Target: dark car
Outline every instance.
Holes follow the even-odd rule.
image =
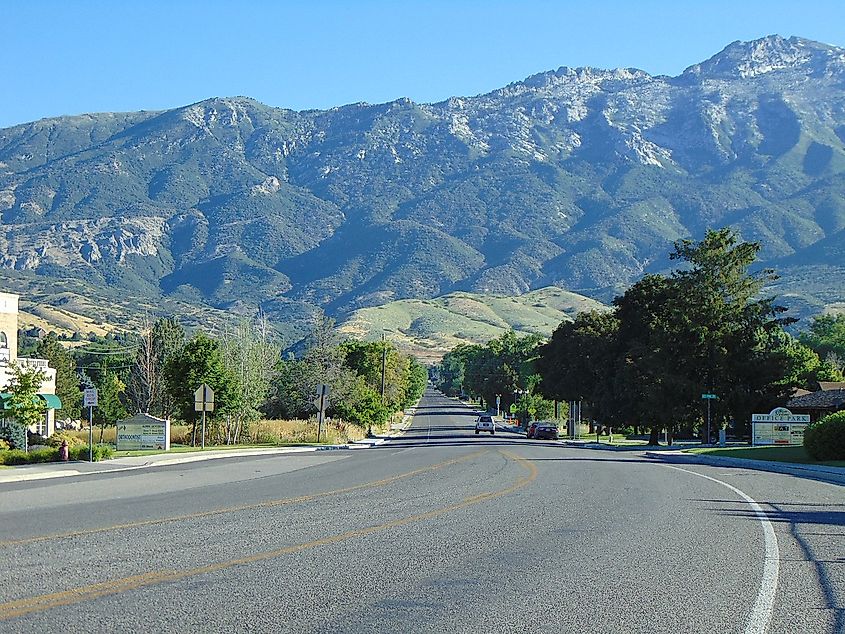
[[[526,432],[526,437],[529,438],[533,438],[538,422],[535,421],[530,424]]]
[[[533,432],[533,438],[538,439],[543,439],[558,440],[558,429],[556,425],[551,423],[538,423]]]

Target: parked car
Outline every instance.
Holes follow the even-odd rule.
[[[533,438],[538,439],[545,439],[558,440],[558,429],[556,425],[552,423],[538,423],[533,432]]]
[[[530,424],[526,432],[526,437],[529,438],[533,438],[538,422],[536,421]]]
[[[481,415],[476,419],[475,426],[475,432],[477,435],[481,431],[489,432],[491,435],[495,435],[495,426],[492,417],[488,415]]]

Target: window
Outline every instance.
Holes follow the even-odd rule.
[[[0,331],[0,364],[5,364],[9,363],[10,359],[10,351],[8,347],[8,340],[7,336],[5,332]]]

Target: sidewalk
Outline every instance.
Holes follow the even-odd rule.
[[[400,423],[393,425],[387,435],[363,439],[340,445],[252,448],[201,451],[185,453],[164,453],[140,456],[123,457],[91,463],[86,461],[56,462],[15,466],[7,468],[0,468],[0,483],[16,482],[128,471],[160,466],[165,466],[224,458],[324,451],[365,449],[384,444],[389,438],[402,435],[410,425],[416,408],[409,408]]]
[[[786,474],[836,484],[845,485],[845,467],[821,466],[799,463],[791,463],[716,456],[705,454],[687,453],[677,449],[657,451],[653,448],[645,452],[645,456],[650,458],[678,464],[704,464],[716,466],[744,468]]]

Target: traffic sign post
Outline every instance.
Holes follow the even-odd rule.
[[[702,393],[701,398],[707,401],[707,414],[706,433],[705,444],[709,445],[711,436],[711,406],[710,404],[712,400],[718,399],[718,396],[716,394],[708,393]]]
[[[501,395],[497,393],[496,397],[497,417],[499,417],[501,413],[500,411],[501,399]]]
[[[89,462],[93,462],[93,407],[98,406],[98,393],[96,388],[86,388],[83,392],[83,406],[89,408]]]
[[[214,411],[214,391],[206,384],[202,384],[195,392],[195,411],[202,411],[201,448],[205,449],[206,425],[206,412]]]
[[[318,410],[317,419],[318,417],[318,422],[317,443],[319,443],[321,438],[322,428],[324,420],[325,412],[329,405],[328,396],[330,392],[329,386],[324,384],[319,384],[316,388],[316,397],[313,403]],[[371,430],[367,433],[371,435]]]

